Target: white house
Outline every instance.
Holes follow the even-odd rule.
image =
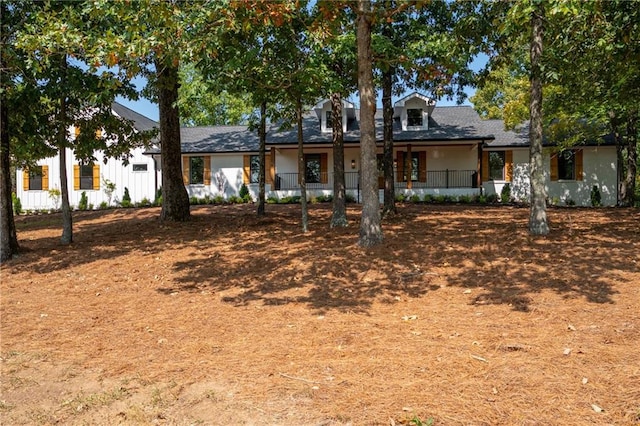
[[[138,202],[146,198],[153,201],[156,187],[160,177],[153,157],[144,154],[144,148],[139,148],[132,150],[128,165],[124,166],[120,160],[110,159],[104,160],[104,155],[100,152],[95,152],[96,162],[89,164],[84,164],[76,159],[73,151],[67,147],[67,156],[66,173],[68,177],[69,201],[72,206],[78,207],[83,192],[87,195],[88,203],[97,209],[103,202],[108,204],[109,198],[105,186],[105,182],[115,183],[115,189],[110,200],[112,205],[124,195],[125,188],[128,189],[132,202]],[[46,210],[60,208],[60,201],[53,190],[60,188],[60,168],[59,155],[39,161],[36,167],[25,170],[17,169],[16,194],[25,210]],[[140,131],[152,129],[157,126],[155,122],[115,102],[112,106],[113,114],[133,122],[136,129]],[[73,127],[68,130],[72,136],[77,134]]]
[[[437,107],[435,101],[418,93],[414,93],[394,103],[394,170],[396,193],[408,195],[459,195],[500,194],[505,185],[510,184],[512,198],[526,202],[529,197],[529,143],[526,129],[518,131],[505,131],[501,120],[484,120],[469,106]],[[242,184],[246,184],[255,199],[258,191],[259,143],[257,133],[244,126],[207,126],[181,128],[183,179],[190,197],[223,196],[237,195]],[[591,205],[590,195],[593,187],[597,186],[602,196],[602,205],[615,205],[617,198],[617,165],[616,148],[610,143],[597,144],[593,142],[559,152],[550,145],[546,148],[544,160],[549,201],[559,204]],[[74,186],[71,203],[77,205],[81,192],[86,190],[90,203],[97,207],[106,198],[98,183],[103,177],[115,182],[119,198],[126,185],[134,202],[146,198],[152,201],[161,180],[157,168],[160,152],[157,147],[144,152],[136,151],[129,166],[110,160],[99,169],[90,170],[86,167],[79,169],[79,184]],[[310,196],[331,193],[333,188],[333,160],[330,100],[317,103],[303,118],[303,130],[307,191]],[[298,194],[297,129],[280,130],[277,125],[271,125],[266,134],[266,196],[281,197]],[[345,176],[347,192],[357,198],[359,189],[360,150],[359,111],[352,103],[343,100],[343,122],[345,153]],[[57,179],[56,158],[42,162],[42,183],[38,184],[22,179],[23,171],[18,171],[18,194],[25,209],[46,208],[52,206],[46,190],[45,175],[49,178],[48,188]],[[378,111],[376,118],[379,164],[382,157],[382,113]],[[142,127],[155,126],[154,122],[125,109],[115,113],[137,118]],[[71,159],[68,172],[73,177],[74,163]],[[380,200],[384,199],[380,174]]]

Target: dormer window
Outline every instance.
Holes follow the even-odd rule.
[[[333,127],[333,112],[330,110],[325,112],[325,129],[328,131],[332,131]]]
[[[423,127],[423,109],[409,108],[411,109],[407,109],[407,127]]]

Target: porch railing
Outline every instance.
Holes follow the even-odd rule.
[[[446,170],[426,171],[426,179],[412,180],[410,185],[412,189],[427,188],[445,188],[473,188],[477,187],[477,170],[454,170],[444,169]],[[298,173],[278,173],[275,176],[274,190],[294,190],[299,188]],[[328,173],[324,172],[312,180],[308,179],[306,183],[309,190],[318,189],[329,190],[333,190],[333,173]],[[359,186],[359,172],[353,172],[349,171],[345,173],[345,183],[346,189],[357,189]],[[398,175],[397,170],[394,170],[395,186],[399,189],[408,189],[410,184],[406,181],[398,181]],[[381,177],[378,182],[382,183]]]

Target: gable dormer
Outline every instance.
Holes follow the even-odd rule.
[[[332,116],[331,101],[327,99],[322,101],[315,105],[313,109],[317,115],[320,125],[320,129],[322,133],[332,133]],[[342,116],[343,132],[347,131],[348,120],[355,118],[355,108],[354,104],[346,100],[342,100]]]
[[[429,127],[429,119],[435,107],[435,100],[415,92],[397,101],[394,106],[394,118],[399,118],[401,125],[403,131],[410,131],[427,130]]]

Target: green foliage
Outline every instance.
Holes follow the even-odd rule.
[[[101,210],[107,209],[109,208],[109,204],[105,201],[103,201],[100,203],[98,208]]]
[[[105,178],[102,179],[102,184],[103,190],[108,199],[107,204],[110,205],[111,203],[112,196],[116,189],[116,184],[113,182]]]
[[[396,202],[404,202],[406,199],[407,198],[405,194],[403,193],[399,193],[401,194],[396,194],[395,199]]]
[[[48,194],[50,199],[54,202],[54,209],[58,209],[60,201],[61,193],[60,189],[56,187],[53,188],[48,190]]]
[[[500,201],[503,203],[507,203],[511,201],[511,187],[510,183],[506,183],[502,188],[500,197]]]
[[[13,211],[15,215],[19,215],[23,212],[20,198],[14,193],[12,193],[12,201]]]
[[[434,424],[434,420],[431,418],[424,420],[420,419],[417,415],[413,417],[413,418],[409,420],[408,425],[417,426],[431,426]]]
[[[494,194],[488,194],[486,197],[487,203],[493,204],[498,202],[499,198],[498,194],[492,193]]]
[[[352,194],[348,193],[345,195],[345,199],[347,203],[356,203],[357,201],[356,197]]]
[[[328,202],[332,202],[333,200],[333,195],[331,194],[321,194],[316,197],[316,201],[320,203]]]
[[[567,206],[575,206],[576,204],[575,200],[569,197],[566,197],[564,201]]]
[[[248,188],[246,184],[243,183],[240,188],[238,196],[239,194],[240,199],[242,199],[244,203],[252,202],[252,198]]]
[[[434,196],[431,194],[425,194],[423,198],[423,201],[426,203],[433,203],[434,201]]]
[[[266,199],[266,203],[271,204],[278,204],[280,200],[279,199],[278,197],[274,195],[271,195]]]
[[[81,210],[87,210],[88,206],[88,198],[85,190],[81,193],[81,197],[78,205],[78,209]]]
[[[591,205],[595,207],[598,207],[602,205],[601,196],[601,195],[600,191],[597,185],[594,185],[591,190],[590,195]]]
[[[412,203],[417,203],[421,202],[421,199],[419,195],[418,194],[414,194],[410,196],[409,199]]]
[[[458,202],[462,204],[468,204],[472,202],[473,200],[473,198],[471,196],[467,195],[460,195],[458,198]]]
[[[147,198],[145,197],[140,201],[136,203],[136,207],[148,207],[152,206],[152,202]]]
[[[124,189],[124,194],[120,203],[121,206],[125,208],[131,207],[132,205],[131,199],[128,188],[126,186]]]

